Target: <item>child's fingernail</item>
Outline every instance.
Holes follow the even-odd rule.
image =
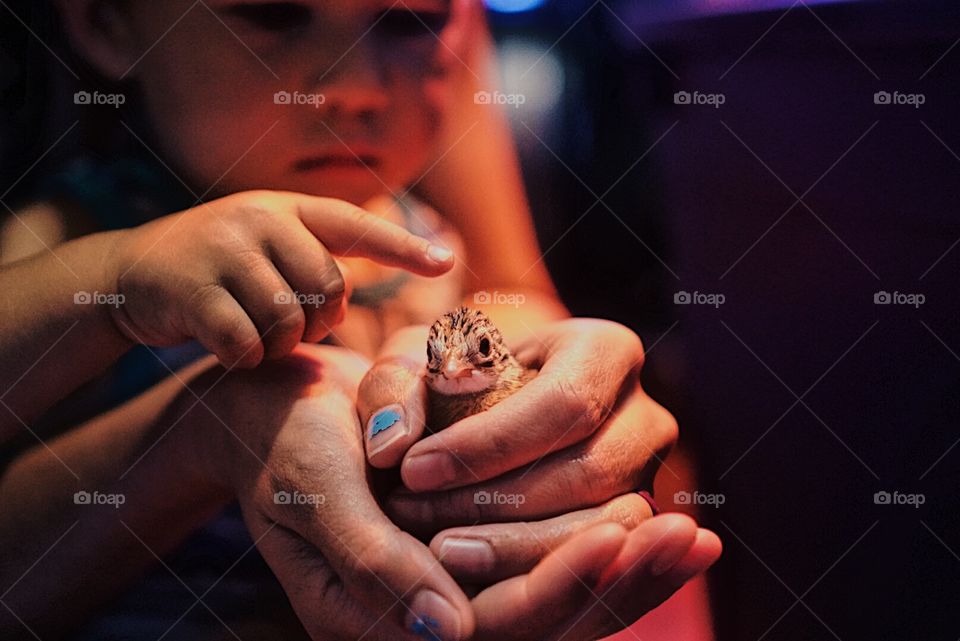
[[[374,413],[368,421],[367,434],[369,456],[373,456],[388,446],[409,433],[409,427],[404,419],[404,411],[402,406],[398,404],[393,404],[384,407]]]
[[[451,259],[454,253],[448,248],[431,244],[427,250],[427,256],[432,260],[438,263],[445,263]]]
[[[437,490],[457,479],[457,473],[452,458],[444,452],[431,452],[426,454],[415,456],[405,461],[402,466],[402,474],[404,481],[408,488],[414,491],[420,491]]]
[[[474,574],[480,574],[492,570],[495,564],[495,557],[493,549],[485,540],[453,537],[448,537],[442,541],[439,552],[441,561],[446,568],[455,572]]]
[[[445,599],[437,593],[429,589],[423,589],[414,597],[406,618],[406,625],[408,630],[422,638],[434,641],[454,641],[460,639],[460,616],[456,609]]]

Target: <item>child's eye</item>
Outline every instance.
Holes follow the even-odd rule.
[[[234,5],[227,10],[228,14],[247,22],[252,25],[261,29],[278,32],[286,31],[309,24],[311,17],[310,9],[303,5],[292,2],[266,2],[264,3],[246,3]]]
[[[414,11],[402,9],[391,9],[377,16],[376,28],[385,35],[396,37],[415,37],[439,33],[443,28],[449,17],[449,12],[427,11]]]

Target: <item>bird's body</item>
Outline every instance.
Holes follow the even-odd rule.
[[[490,408],[515,392],[537,375],[537,370],[523,367],[509,352],[499,331],[482,311],[461,307],[437,319],[430,329],[427,345],[427,370],[428,406],[427,429],[432,432],[442,430],[458,420]]]

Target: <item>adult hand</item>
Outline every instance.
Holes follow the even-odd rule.
[[[476,641],[574,640],[585,641],[602,638],[627,627],[671,596],[684,583],[710,566],[720,556],[721,544],[715,534],[697,527],[690,517],[672,513],[649,519],[631,531],[612,523],[597,525],[570,539],[543,559],[531,572],[498,583],[484,590],[472,600],[477,616]]]
[[[474,633],[474,613],[465,595],[424,544],[402,531],[386,517],[371,494],[354,400],[355,389],[368,364],[352,353],[333,347],[301,345],[293,355],[250,371],[229,372],[214,367],[190,384],[205,407],[189,410],[187,416],[198,435],[195,466],[209,482],[238,497],[247,524],[259,550],[283,586],[299,618],[313,639],[416,639],[416,630],[431,629],[445,639],[465,639]]]
[[[395,336],[361,383],[357,404],[365,430],[368,458],[375,467],[387,467],[401,462],[401,474],[407,489],[394,492],[387,502],[388,513],[406,530],[435,536],[432,545],[455,577],[484,584],[530,570],[543,556],[577,532],[601,521],[615,521],[630,529],[651,516],[650,507],[634,490],[649,488],[661,460],[677,437],[677,425],[671,415],[644,392],[637,377],[644,356],[639,338],[627,329],[608,320],[574,319],[548,324],[535,339],[513,350],[521,362],[540,367],[540,374],[514,395],[485,412],[467,418],[422,440],[426,392],[422,377],[426,328],[411,328]]]

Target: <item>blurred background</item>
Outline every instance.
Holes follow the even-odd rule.
[[[672,488],[689,477],[671,459],[660,474],[657,498],[666,509],[693,509],[725,539],[725,553],[710,580],[719,639],[956,639],[960,634],[960,525],[957,492],[960,468],[960,319],[958,315],[960,153],[960,4],[953,2],[814,2],[727,0],[604,2],[496,2],[502,10],[530,7],[526,12],[494,13],[508,89],[528,96],[512,113],[548,264],[575,312],[613,317],[637,328],[649,350],[645,383],[679,417],[682,444],[695,461],[696,488]]]
[[[546,261],[573,313],[617,319],[639,331],[648,350],[645,386],[680,419],[682,448],[660,474],[657,498],[663,509],[691,511],[723,537],[726,552],[710,578],[717,637],[723,641],[839,639],[957,639],[960,635],[960,362],[960,211],[960,4],[953,1],[829,2],[772,0],[488,0],[506,94],[523,96],[522,104],[508,105]],[[73,150],[74,135],[42,157],[72,121],[69,114],[40,109],[45,94],[71,81],[23,25],[1,9],[0,82],[4,113],[0,125],[0,183],[13,186],[1,199],[13,206],[32,189],[27,169],[54,165]],[[43,8],[23,1],[10,4],[21,17]]]

